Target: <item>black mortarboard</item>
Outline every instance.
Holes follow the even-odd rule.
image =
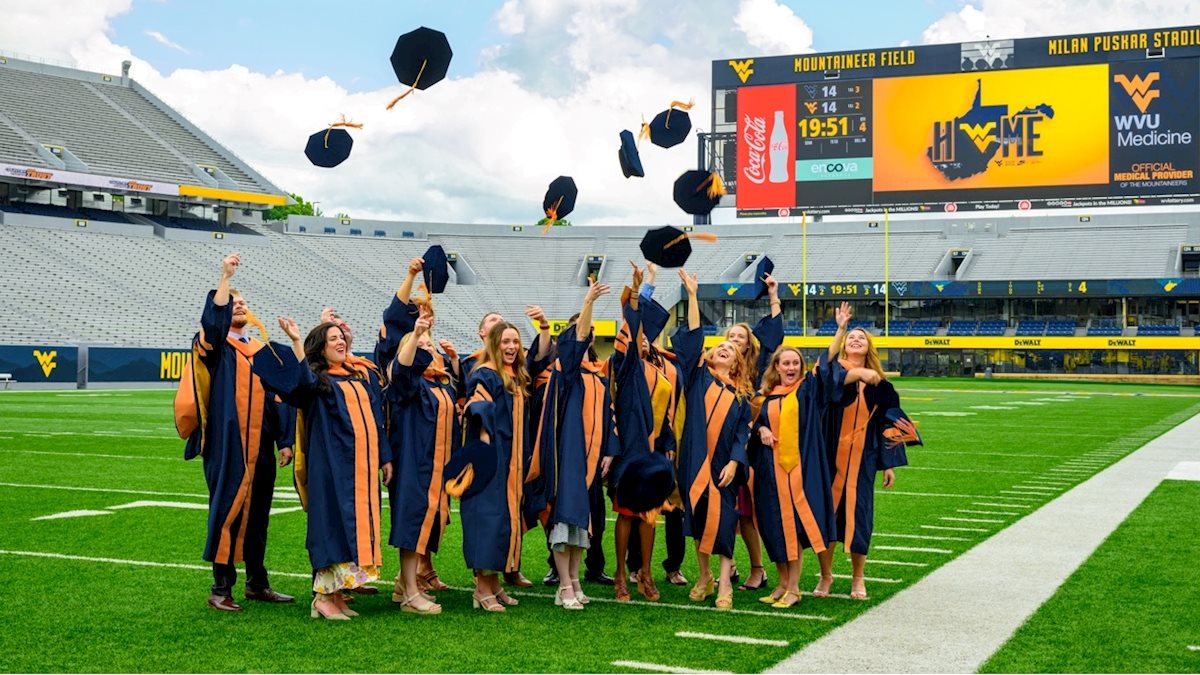
[[[305,149],[305,154],[311,163],[319,167],[330,168],[337,166],[349,157],[353,144],[353,137],[343,128],[330,128],[312,134],[308,139]]]
[[[389,60],[400,83],[415,89],[424,90],[445,78],[453,53],[445,34],[425,26],[399,36]]]
[[[430,293],[442,293],[445,289],[449,279],[448,262],[442,245],[432,245],[422,256],[423,262],[422,266],[425,286]]]
[[[675,487],[674,467],[663,453],[651,452],[639,454],[628,461],[620,474],[620,479],[615,491],[615,501],[623,508],[639,514],[661,507],[671,494]]]
[[[478,494],[491,482],[496,473],[497,461],[496,449],[491,445],[478,440],[472,440],[453,452],[451,457],[444,467],[443,474],[447,493],[458,498],[468,497]]]
[[[692,215],[708,215],[718,203],[725,192],[723,183],[717,173],[698,170],[690,170],[684,172],[675,182],[673,191],[674,201],[685,212]]]
[[[251,365],[252,373],[259,378],[266,389],[274,393],[286,395],[291,393],[299,387],[301,368],[305,367],[297,360],[291,346],[271,341],[256,353]]]
[[[770,258],[765,255],[761,255],[757,261],[754,281],[755,295],[756,300],[765,297],[768,293],[768,287],[763,277],[772,273],[774,269],[774,265]]]
[[[575,207],[578,191],[573,178],[566,176],[560,176],[553,181],[549,185],[543,201],[543,209],[551,223],[566,216],[572,212]]]
[[[646,338],[650,342],[654,342],[662,332],[668,321],[671,314],[660,304],[652,298],[648,301],[643,300],[638,303],[641,311],[641,325]]]
[[[689,233],[672,226],[664,226],[647,232],[640,244],[640,249],[645,259],[665,268],[678,268],[684,265],[692,252],[691,239],[699,239],[712,242],[717,240],[716,234],[693,232]]]
[[[649,136],[652,143],[660,147],[669,148],[684,142],[692,127],[690,117],[686,111],[692,107],[692,103],[685,103],[678,101],[673,101],[670,107],[656,115],[648,125]]]
[[[627,178],[631,176],[644,177],[645,175],[636,141],[632,133],[627,130],[623,130],[620,134],[621,145],[618,152],[618,157],[624,176]]]

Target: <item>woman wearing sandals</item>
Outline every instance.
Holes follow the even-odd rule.
[[[833,540],[843,542],[844,550],[851,555],[852,567],[851,599],[867,600],[864,572],[873,525],[873,503],[876,472],[883,471],[882,488],[889,489],[895,485],[894,467],[906,463],[902,452],[894,452],[895,444],[884,435],[890,425],[914,436],[916,431],[908,422],[894,423],[887,420],[887,412],[893,401],[898,408],[894,390],[886,380],[871,335],[862,328],[845,331],[853,312],[844,301],[836,312],[837,331],[828,352],[830,360],[837,359],[835,366],[845,369],[843,385],[832,390],[832,403],[825,414],[826,442],[832,470],[832,494],[837,530]],[[834,551],[832,546],[818,555],[822,575],[813,593],[816,598],[828,596],[833,580],[832,565]]]
[[[374,373],[346,364],[347,343],[341,327],[328,321],[312,329],[302,344],[295,320],[280,317],[279,325],[292,341],[292,354],[283,349],[276,351],[277,358],[257,358],[253,367],[265,387],[299,410],[298,429],[304,430],[297,454],[297,488],[307,512],[306,542],[314,574],[311,617],[345,621],[358,614],[348,608],[343,592],[378,579],[382,560],[380,545],[380,487],[377,475],[381,471],[384,483],[391,482],[391,452],[382,426],[381,389]]]
[[[595,301],[610,291],[605,284],[591,284],[587,292],[579,314],[557,340],[557,360],[551,371],[543,410],[541,438],[553,444],[552,448],[541,448],[553,462],[550,473],[554,479],[548,482],[546,497],[549,510],[545,526],[560,584],[555,596],[555,604],[569,610],[580,610],[591,601],[582,591],[579,574],[584,549],[588,548],[591,523],[591,488],[606,474],[611,459],[608,455],[609,437],[613,428],[606,365],[596,356],[593,346],[592,315]]]
[[[456,391],[442,357],[434,347],[430,334],[433,317],[429,305],[420,309],[411,331],[402,336],[396,357],[390,365],[387,395],[391,405],[390,439],[396,456],[396,479],[390,484],[391,510],[391,531],[389,543],[400,550],[401,568],[392,597],[406,613],[439,614],[442,608],[418,586],[418,566],[420,557],[436,552],[448,518],[448,499],[444,489],[443,469],[457,445],[458,420],[455,409]],[[411,306],[410,313],[418,310]]]
[[[834,371],[824,357],[813,371],[807,373],[802,355],[795,347],[783,346],[776,350],[763,377],[762,404],[751,435],[748,454],[753,471],[751,485],[759,529],[769,557],[776,565],[779,580],[773,592],[759,600],[776,608],[789,608],[801,600],[799,585],[803,550],[809,547],[819,554],[826,550],[826,543],[835,532],[828,462],[823,436],[822,418],[831,387],[838,385],[833,380]]]
[[[738,323],[728,329],[726,339],[737,347],[741,361],[739,368],[747,371],[749,380],[757,390],[760,386],[768,361],[784,340],[781,302],[778,296],[778,283],[769,273],[756,280],[766,291],[770,299],[770,314],[762,319],[753,327],[745,323]],[[738,528],[747,549],[752,570],[744,583],[737,588],[742,591],[763,589],[768,583],[763,563],[762,542],[754,520],[753,495],[748,485],[741,485],[737,490]],[[730,577],[736,581],[739,577],[736,562]]]
[[[680,492],[684,505],[685,528],[696,542],[700,576],[688,596],[695,601],[702,601],[712,594],[714,587],[710,558],[714,553],[720,557],[717,609],[733,609],[733,596],[730,575],[737,522],[735,476],[747,465],[746,448],[751,420],[750,400],[754,390],[744,373],[735,379],[739,355],[735,345],[727,340],[704,354],[696,278],[680,269],[679,274],[688,295],[688,325],[677,330],[673,344],[683,377],[686,411],[681,438],[678,473]]]
[[[467,377],[468,400],[465,407],[466,438],[480,440],[491,445],[497,454],[496,475],[480,493],[462,499],[460,512],[463,528],[463,549],[467,566],[475,570],[476,588],[473,597],[473,607],[492,612],[505,612],[505,606],[518,604],[502,590],[499,575],[519,572],[523,529],[522,497],[525,478],[524,453],[531,440],[527,412],[530,381],[519,330],[510,322],[498,322],[488,331],[483,354]]]

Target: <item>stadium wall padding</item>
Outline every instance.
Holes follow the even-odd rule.
[[[78,349],[72,346],[54,345],[2,345],[0,349],[0,373],[9,373],[17,383],[76,383],[78,366]]]

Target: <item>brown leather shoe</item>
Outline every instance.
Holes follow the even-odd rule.
[[[528,588],[533,587],[533,583],[525,577],[519,572],[505,573],[504,578],[506,583],[517,586],[517,587]]]
[[[378,587],[370,586],[362,586],[358,587],[345,589],[345,592],[363,595],[374,595],[379,593]]]
[[[232,597],[212,594],[206,599],[209,606],[219,611],[232,612],[238,612],[242,611],[242,607],[233,601]]]
[[[289,603],[294,602],[295,597],[279,593],[268,587],[260,591],[254,591],[247,589],[245,593],[246,599],[273,603]]]
[[[614,579],[614,597],[617,602],[630,602],[631,598],[626,582],[625,578],[619,576]]]

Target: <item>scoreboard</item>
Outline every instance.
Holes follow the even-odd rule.
[[[980,211],[1200,203],[1200,27],[1190,27],[796,56],[721,60],[713,62],[713,129],[725,140],[723,178],[735,196],[739,217],[792,215],[796,209],[815,214],[862,214],[882,212]]]

